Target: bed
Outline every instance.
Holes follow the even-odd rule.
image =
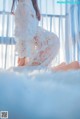
[[[0,70],[0,111],[8,111],[9,119],[80,119],[80,70],[75,71],[59,72],[53,72],[44,68],[40,69],[38,69],[34,67],[27,68],[23,67],[24,68],[17,67],[15,68],[11,68],[8,70]]]

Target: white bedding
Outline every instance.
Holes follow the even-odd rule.
[[[13,68],[8,71],[2,70],[0,72],[0,110],[3,111],[3,110],[6,111],[6,109],[9,113],[9,119],[80,119],[80,70],[78,71],[59,72],[52,72],[48,70],[45,70],[45,68],[38,70],[40,69],[34,68],[36,67],[27,68],[23,67],[25,68]]]

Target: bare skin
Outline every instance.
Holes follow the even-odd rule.
[[[24,66],[25,64],[25,58],[18,58],[18,66]]]
[[[75,61],[69,64],[67,64],[64,62],[57,66],[50,68],[54,71],[65,71],[72,70],[76,70],[80,69],[80,66],[78,61]],[[28,60],[25,58],[18,58],[18,66],[26,66],[24,65],[28,66],[27,65],[29,61],[30,60]],[[34,62],[33,61],[32,66],[37,66],[41,64],[38,62]]]
[[[32,3],[35,10],[37,19],[40,21],[41,20],[41,16],[39,8],[37,2],[37,0],[32,0]],[[14,0],[13,0],[12,5],[11,11],[12,15],[16,15],[15,14],[13,10],[15,5],[16,0]],[[17,0],[18,1],[20,0]]]
[[[65,71],[72,70],[76,70],[80,69],[80,66],[78,61],[75,61],[69,64],[66,64],[58,66],[52,68],[53,71]]]
[[[29,59],[27,58],[18,58],[18,66],[25,66],[26,64],[26,67],[29,62]],[[38,62],[34,62],[33,61],[32,66],[36,66],[41,64]]]
[[[40,22],[41,19],[41,16],[40,11],[38,5],[37,0],[32,0],[33,6],[35,10],[37,18]]]
[[[24,66],[28,64],[29,62],[29,58],[24,58],[26,57],[22,58],[18,58],[18,62],[17,60],[18,66]]]

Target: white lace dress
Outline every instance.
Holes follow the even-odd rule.
[[[45,65],[51,64],[49,63],[54,59],[57,54],[59,50],[59,46],[60,46],[58,37],[53,33],[49,32],[38,26],[38,20],[37,20],[35,11],[33,7],[32,2],[31,0],[19,0],[19,1],[15,14],[15,31],[16,47],[16,51],[17,51],[20,58],[27,57],[29,57],[30,60],[29,65],[32,65],[33,62],[39,62],[39,64],[44,66]]]

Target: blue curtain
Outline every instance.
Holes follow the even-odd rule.
[[[78,46],[79,52],[79,62],[80,60],[80,4],[78,4],[78,23],[79,35],[79,48]],[[79,1],[80,3],[80,0],[78,0]]]
[[[72,30],[71,28],[72,34],[73,46],[74,50],[73,48],[74,52],[74,60],[80,60],[80,2],[79,4],[80,0],[77,0],[78,4],[73,5],[71,11],[71,24],[72,28],[71,26]]]
[[[66,32],[69,32],[65,34],[69,35],[65,37],[68,37],[66,39],[68,43],[68,49],[66,47],[66,50],[68,50],[68,53],[66,56],[67,62],[71,62],[75,60],[79,60],[80,62],[80,2],[79,4],[80,0],[74,1],[76,0],[71,0],[71,2],[78,2],[74,4],[71,4],[67,5],[67,16],[68,14],[67,21],[67,28]]]
[[[78,30],[80,33],[80,4],[75,5],[77,4],[73,5],[71,5],[71,20],[72,24],[71,22],[72,30],[72,35],[75,39],[75,26],[76,28],[75,24],[74,26],[75,22],[78,23]],[[80,3],[80,0],[78,0],[79,1]],[[76,25],[77,25],[77,24],[76,23]]]
[[[78,21],[79,27],[78,25],[79,31],[80,34],[80,4],[78,4]],[[79,1],[80,3],[80,0],[78,0]]]

